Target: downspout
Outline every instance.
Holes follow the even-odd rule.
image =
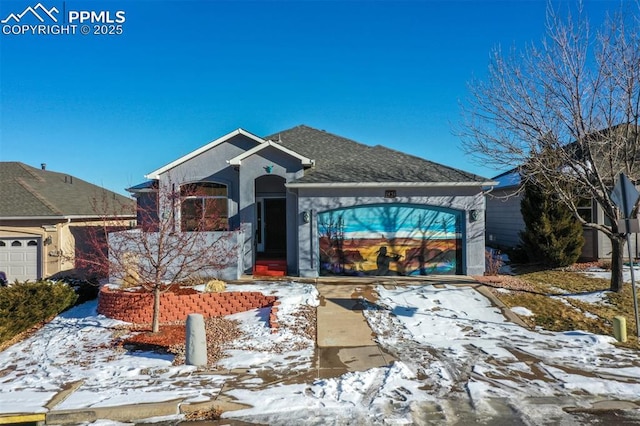
[[[485,197],[484,210],[482,217],[483,222],[484,238],[484,246],[485,254],[486,256],[487,238],[487,216],[486,211],[487,213],[487,207],[486,196],[492,192],[495,186],[493,185],[488,187],[488,189],[483,189],[480,194]],[[468,266],[467,258],[466,260],[468,254],[465,254],[465,273]],[[465,243],[465,251],[467,251],[467,244]],[[486,265],[483,269],[484,269],[486,273]],[[465,242],[467,238],[465,235]]]
[[[314,246],[314,238],[313,231],[314,227],[313,225],[314,217],[313,210],[311,210],[309,214],[310,219],[309,222],[309,229],[310,251],[310,265],[313,270],[317,270],[317,266],[315,262],[315,258],[314,253],[315,253]]]
[[[60,273],[62,269],[62,264],[64,257],[64,252],[62,246],[62,233],[61,231],[58,235],[59,239],[59,243],[58,248],[59,252],[58,261],[58,269],[57,273]],[[66,227],[67,225],[67,232],[71,233],[70,232],[70,228],[71,218],[67,218]],[[75,260],[75,251],[73,254]],[[75,248],[75,244],[74,242],[74,246]]]

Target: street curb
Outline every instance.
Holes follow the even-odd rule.
[[[122,422],[135,422],[155,417],[184,415],[202,411],[215,410],[221,413],[249,408],[250,405],[237,403],[222,395],[221,395],[214,400],[192,403],[183,403],[183,398],[162,402],[131,404],[115,406],[59,410],[53,410],[47,413],[24,413],[4,414],[0,415],[0,425],[34,424],[74,425],[92,422],[99,420],[106,420]],[[74,391],[69,389],[69,393]]]
[[[216,398],[216,399],[204,402],[188,403],[180,405],[180,412],[183,414],[187,414],[203,410],[215,410],[221,413],[251,408],[253,406],[236,402],[231,398],[224,395],[222,390],[221,392]]]
[[[180,414],[180,404],[184,400],[182,398],[156,403],[146,403],[122,405],[118,406],[63,410],[55,410],[46,414],[46,424],[57,424],[61,425],[70,424],[75,424],[87,422],[94,422],[100,419],[106,419],[114,421],[129,422],[154,417],[176,415]]]

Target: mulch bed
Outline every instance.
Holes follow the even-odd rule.
[[[177,295],[183,295],[198,294],[198,291],[191,287],[186,287],[182,286],[178,283],[173,283],[162,288],[162,293],[169,292],[173,293]],[[130,287],[123,290],[134,293],[149,293],[149,289],[153,286],[150,284],[145,288],[141,286],[137,287]]]
[[[122,345],[130,349],[139,350],[156,350],[161,352],[165,352],[171,347],[177,345],[184,344],[186,340],[186,324],[183,322],[179,324],[167,324],[161,325],[158,333],[152,333],[150,325],[140,327],[134,326],[129,327],[131,331],[135,331],[140,333],[123,340]],[[193,288],[181,286],[178,282],[168,286],[168,288],[161,290],[164,292],[170,292],[179,295],[187,295],[200,293]],[[149,291],[141,287],[127,289],[126,291],[146,293]]]
[[[150,326],[139,328],[132,327],[132,331],[141,331],[139,333],[123,340],[122,344],[125,347],[137,350],[157,350],[162,352],[166,351],[172,346],[184,344],[186,340],[186,324],[167,325],[161,325],[158,333],[152,333]]]
[[[125,339],[121,342],[126,348],[136,350],[153,350],[161,352],[165,352],[171,347],[185,344],[186,338],[186,322],[182,322],[174,324],[161,324],[158,333],[152,333],[150,325],[142,325],[140,326],[132,325],[128,327],[128,330],[139,333]],[[179,295],[183,295],[198,294],[199,292],[193,288],[180,285],[180,283],[172,283],[167,288],[162,290],[163,293],[170,292]],[[126,290],[131,292],[148,293],[148,291],[141,287],[134,287]]]
[[[173,365],[179,365],[184,364],[186,340],[186,321],[167,324],[161,324],[159,333],[152,333],[150,325],[128,325],[124,327],[123,331],[134,334],[117,341],[115,345],[131,351],[139,350],[174,355]],[[207,365],[214,365],[224,356],[223,347],[241,337],[237,321],[216,317],[205,319],[205,329],[207,345]]]

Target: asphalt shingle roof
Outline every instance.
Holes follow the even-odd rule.
[[[435,183],[477,183],[490,181],[489,179],[378,145],[370,146],[308,126],[302,125],[276,133],[265,138],[281,143],[285,147],[316,161],[315,167],[306,171],[304,176],[295,182],[300,183],[352,183],[365,182],[396,183],[403,182],[412,183],[416,182]]]
[[[131,199],[64,173],[53,172],[32,167],[20,162],[0,162],[0,218],[14,217],[79,216],[97,216],[96,208],[92,204],[91,200],[99,200],[100,204],[104,202],[112,205],[107,207],[109,212],[119,211],[121,206],[128,206],[129,214],[134,214],[134,203]]]

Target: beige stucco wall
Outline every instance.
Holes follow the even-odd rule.
[[[66,271],[73,271],[75,267],[76,240],[77,230],[88,226],[103,226],[103,222],[98,220],[93,221],[81,220],[77,221],[73,220],[58,221],[52,220],[32,220],[18,221],[3,220],[0,226],[0,238],[26,237],[39,239],[39,255],[40,261],[39,270],[42,279]],[[108,222],[107,226],[129,226],[134,218],[129,218],[124,220]]]

